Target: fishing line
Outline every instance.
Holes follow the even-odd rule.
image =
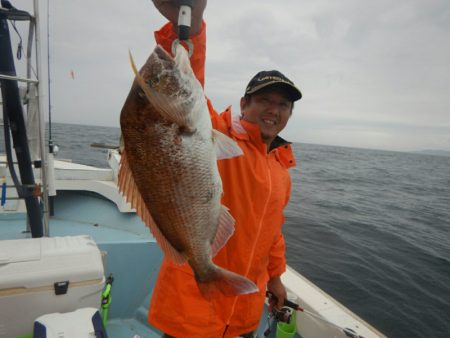
[[[50,0],[48,0],[47,3],[47,73],[48,79],[47,77],[48,83],[48,117],[49,121],[48,122],[49,144],[50,152],[53,153],[52,129],[52,125],[51,102],[51,88],[50,75],[51,77],[50,70],[50,22],[49,18],[50,14]]]

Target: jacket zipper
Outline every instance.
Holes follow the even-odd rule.
[[[267,170],[269,186],[269,190],[268,197],[265,203],[263,210],[262,216],[259,223],[257,235],[253,245],[252,250],[250,257],[249,263],[246,270],[245,277],[247,277],[253,260],[256,248],[256,244],[260,236],[261,231],[263,222],[271,196],[272,192],[272,184],[270,167],[269,162],[269,158],[270,154],[266,154]],[[229,327],[230,321],[234,313],[235,308],[238,297],[237,295],[234,299],[230,315],[227,320],[225,329],[222,337],[224,337]]]

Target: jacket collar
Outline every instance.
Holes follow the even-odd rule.
[[[287,141],[279,136],[276,136],[276,137],[272,142],[270,146],[269,152],[276,148],[281,147],[288,144],[288,145],[292,144],[291,142]]]
[[[224,113],[227,124],[231,130],[231,134],[237,139],[253,143],[258,149],[264,153],[267,153],[267,146],[262,140],[259,126],[241,119],[238,115],[233,115],[231,111],[231,107],[228,107]],[[296,166],[296,164],[291,145],[291,143],[278,136],[277,136],[272,143],[270,147],[269,153],[274,155],[280,163],[282,163],[286,168],[290,168]]]

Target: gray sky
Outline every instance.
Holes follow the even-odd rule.
[[[232,104],[235,113],[239,113],[239,100],[249,79],[260,70],[278,69],[294,81],[303,93],[304,98],[297,103],[292,118],[282,135],[290,141],[393,150],[450,149],[450,0],[382,0],[378,1],[358,0],[288,0],[272,1],[266,0],[224,1],[210,0],[205,13],[208,41],[205,91],[219,111]],[[128,93],[133,77],[128,60],[128,48],[132,51],[138,64],[142,64],[155,46],[153,32],[165,22],[149,0],[110,1],[50,0],[50,43],[52,119],[59,122],[118,127],[120,110]],[[14,1],[17,8],[24,1]],[[69,74],[72,69],[75,75],[73,80]]]

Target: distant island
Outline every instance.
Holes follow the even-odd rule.
[[[424,150],[414,151],[414,153],[428,154],[432,155],[445,156],[450,157],[450,150],[439,150],[431,149],[428,149]]]

